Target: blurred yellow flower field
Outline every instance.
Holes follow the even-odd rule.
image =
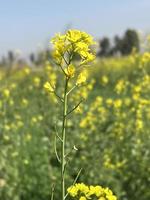
[[[66,149],[68,151],[74,146],[76,150],[73,151],[74,159],[71,160],[69,168],[66,174],[66,185],[69,188],[77,174],[77,169],[82,168],[82,173],[79,178],[79,182],[83,182],[89,185],[101,185],[105,188],[109,186],[118,198],[124,200],[128,199],[133,200],[137,199],[148,200],[150,196],[148,185],[150,180],[150,122],[150,53],[138,54],[135,53],[127,57],[119,58],[109,58],[97,59],[95,63],[88,67],[85,72],[80,72],[71,65],[65,73],[70,79],[78,74],[75,85],[73,94],[70,94],[70,108],[82,98],[84,103],[79,105],[74,114],[69,118],[67,123],[68,129]],[[11,199],[16,200],[21,199],[22,195],[26,199],[46,199],[50,198],[50,188],[55,184],[56,199],[59,199],[60,189],[60,185],[56,181],[60,179],[59,164],[54,154],[55,122],[61,130],[61,110],[58,105],[60,99],[53,93],[56,85],[60,94],[64,91],[61,83],[63,79],[62,75],[58,72],[59,68],[49,61],[45,60],[43,67],[37,69],[26,65],[23,69],[13,69],[8,73],[7,69],[0,69],[0,114],[1,118],[0,125],[0,145],[1,149],[0,154],[0,199],[8,200]],[[95,195],[98,187],[98,193],[102,190],[108,194],[109,198],[107,198],[103,194],[98,200],[115,200],[116,198],[109,190],[101,188],[98,186],[90,186],[89,194],[93,189]],[[85,46],[85,52],[80,51],[81,44],[76,47],[76,51],[80,54],[82,60],[82,64],[92,60],[91,55],[85,55],[87,48]],[[65,42],[61,36],[57,36],[52,40],[58,49],[63,51],[62,46],[58,46],[57,41]],[[58,63],[62,62],[58,52],[54,52],[57,59]],[[71,196],[74,197],[73,188],[68,189]],[[68,32],[67,38],[71,41],[72,32]],[[71,91],[74,83],[70,82],[68,86]],[[79,200],[85,200],[87,197],[83,195]],[[87,41],[91,44],[91,38]],[[50,94],[44,90],[43,84],[45,88]],[[78,38],[78,33],[74,36]],[[83,87],[78,87],[81,83]],[[60,145],[57,150],[60,151]]]

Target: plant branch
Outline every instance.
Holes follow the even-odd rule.
[[[67,66],[69,65],[69,64],[66,59],[65,56],[62,56]]]
[[[78,179],[81,173],[82,169],[82,167],[79,171],[72,184],[72,186],[74,186]],[[69,193],[67,192],[66,196],[65,194],[65,199],[66,199]]]
[[[75,85],[67,92],[67,96],[78,86],[76,85]]]
[[[54,193],[55,187],[53,183],[51,190],[51,200],[55,199],[54,198]]]
[[[60,65],[62,64],[58,65],[62,68],[61,69],[63,72],[66,78],[66,76],[67,76],[62,66]]]
[[[66,133],[67,119],[66,117],[68,104],[67,101],[67,96],[68,84],[69,79],[66,77],[65,81],[64,94],[63,110],[63,114],[62,129],[62,134],[61,139],[62,137],[61,150],[61,200],[64,200],[65,198],[65,161],[66,163],[65,156],[65,151],[66,137]]]
[[[71,114],[74,110],[78,108],[79,106],[83,101],[83,98],[76,106],[67,113],[67,115]]]
[[[56,157],[59,163],[61,163],[61,161],[58,154],[57,149],[57,137],[55,136],[54,148]]]
[[[59,99],[63,104],[63,98],[61,98],[55,91],[53,92],[58,99],[59,97]]]
[[[76,151],[78,150],[75,145],[74,145],[72,149],[64,156],[67,157],[71,154],[73,150],[77,150]]]
[[[59,136],[58,131],[56,125],[55,126],[55,134],[62,143],[62,138]]]

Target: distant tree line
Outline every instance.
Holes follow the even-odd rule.
[[[97,56],[102,57],[106,57],[118,55],[124,56],[130,54],[132,51],[134,47],[138,53],[140,50],[140,43],[138,35],[136,31],[134,30],[128,29],[121,38],[117,34],[114,38],[113,41],[111,40],[107,37],[103,37],[99,42],[99,47],[97,52]],[[51,59],[51,52],[50,50],[47,50],[36,53],[32,53],[29,55],[29,59],[28,59],[32,65],[39,66],[41,66],[45,60]],[[18,66],[23,66],[27,63],[25,59],[18,59],[13,51],[8,51],[8,53],[6,57],[3,56],[0,61],[0,66],[8,66],[12,67],[15,62],[16,64],[17,62]]]
[[[51,58],[51,51],[47,49],[48,50],[41,51],[34,53],[30,53],[30,56],[29,54],[28,59],[23,58],[19,58],[13,51],[8,51],[7,55],[6,56],[2,56],[0,60],[0,67],[4,67],[4,66],[8,67],[12,67],[17,64],[18,67],[22,67],[23,66],[28,65],[28,63],[29,63],[36,66],[41,66],[45,61],[46,60],[50,60]]]
[[[102,38],[99,42],[99,50],[97,54],[98,56],[102,57],[113,56],[119,54],[123,56],[128,55],[132,52],[133,48],[135,48],[138,53],[140,49],[140,41],[137,32],[134,30],[129,29],[124,33],[123,37],[120,37],[116,35],[114,38],[113,43],[111,43],[109,38],[107,37]]]

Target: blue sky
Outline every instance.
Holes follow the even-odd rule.
[[[150,0],[81,0],[15,0],[0,0],[0,55],[4,55],[8,50],[12,50],[19,49],[26,54],[30,52],[35,51],[42,47],[43,49],[49,45],[48,40],[57,32],[63,32],[67,28],[75,28],[80,29],[86,31],[94,36],[94,37],[99,38],[105,35],[112,37],[115,34],[121,34],[128,28],[134,28],[146,32],[150,32]]]

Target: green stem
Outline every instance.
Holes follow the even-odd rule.
[[[69,80],[66,76],[65,85],[64,94],[63,109],[63,115],[62,130],[62,137],[61,152],[61,200],[64,200],[65,198],[65,163],[66,165],[65,160],[65,149],[66,137],[66,133],[67,117],[66,119],[67,115],[67,96],[68,82]]]

